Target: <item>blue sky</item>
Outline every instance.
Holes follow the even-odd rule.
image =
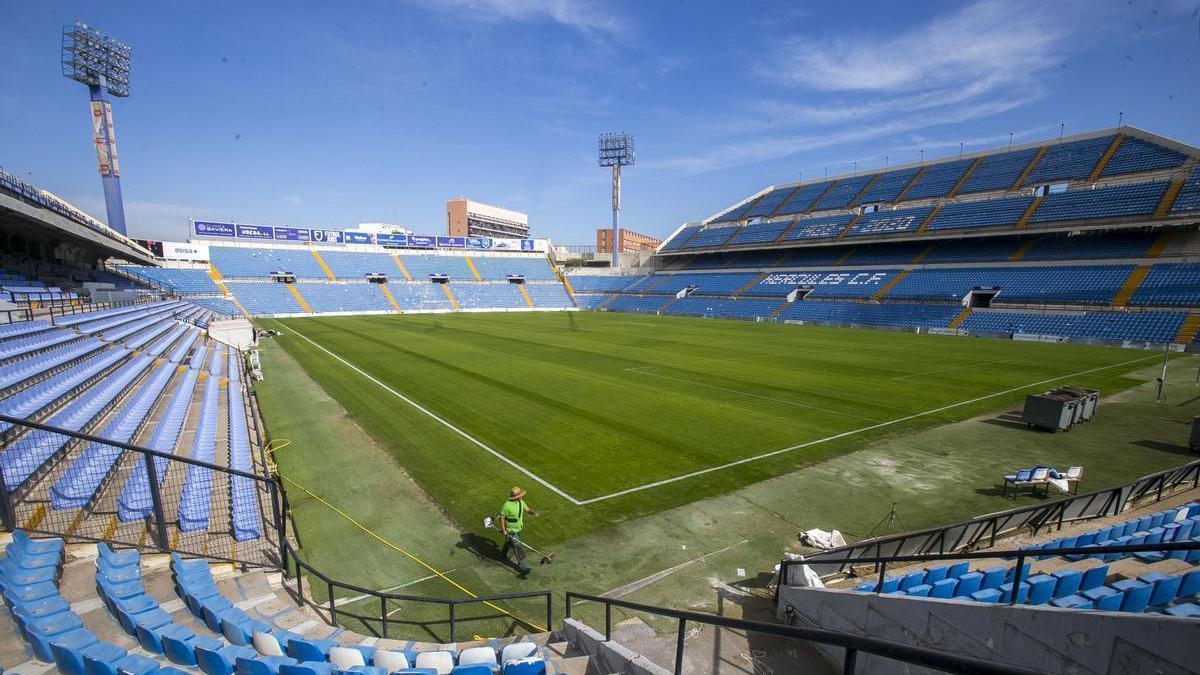
[[[346,227],[358,222],[394,222],[431,234],[445,230],[444,200],[461,195],[529,213],[534,233],[562,243],[594,243],[594,228],[609,224],[608,174],[595,165],[597,133],[628,130],[637,140],[639,162],[625,173],[624,227],[663,236],[684,221],[705,217],[767,185],[872,167],[957,153],[961,141],[968,150],[1044,138],[1114,126],[1121,110],[1127,122],[1195,145],[1200,139],[1200,0],[941,2],[652,2],[569,0],[366,0],[359,2],[6,2],[0,38],[7,67],[0,71],[0,165],[104,218],[102,195],[91,147],[85,88],[61,77],[58,58],[61,25],[82,19],[133,46],[132,96],[114,105],[129,230],[133,236],[180,239],[189,216],[279,225]]]

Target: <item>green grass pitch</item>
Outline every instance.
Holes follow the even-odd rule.
[[[510,485],[528,488],[530,502],[548,516],[538,523],[539,541],[554,542],[766,479],[891,436],[1018,405],[1025,395],[1066,381],[1112,392],[1134,384],[1122,375],[1162,357],[1141,351],[729,321],[603,313],[516,313],[309,318],[260,322],[284,333],[275,340],[461,524],[469,528],[497,510]],[[275,410],[265,421],[272,434],[288,428],[290,412]],[[330,468],[336,467],[337,448],[328,448]]]

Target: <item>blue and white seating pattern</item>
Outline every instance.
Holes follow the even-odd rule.
[[[1124,174],[1173,168],[1181,165],[1187,160],[1187,156],[1175,151],[1138,138],[1126,137],[1100,173],[1102,177]]]
[[[527,307],[516,284],[503,282],[501,283],[483,283],[451,284],[450,288],[461,309],[518,309]]]
[[[1100,305],[1109,304],[1133,268],[1127,265],[1093,265],[1087,266],[1037,267],[990,267],[974,268],[916,269],[895,285],[888,293],[888,298],[959,300],[974,288],[1000,288],[998,297],[1007,302],[1064,303]]]
[[[226,246],[210,246],[210,262],[225,279],[263,279],[275,272],[288,272],[299,278],[326,279],[327,275],[309,250],[293,248],[246,248]]]
[[[220,291],[204,269],[194,268],[160,268],[128,265],[119,268],[124,272],[153,286],[169,290],[181,296],[194,295],[219,295]]]
[[[1178,333],[1187,315],[1180,312],[1090,312],[1066,314],[1037,313],[985,310],[974,310],[960,327],[973,331],[987,333],[1013,333],[1111,340],[1144,341],[1162,343],[1171,341]]]
[[[1104,136],[1094,138],[1052,145],[1038,161],[1023,182],[1026,186],[1053,181],[1076,180],[1087,178],[1102,156],[1112,143],[1114,136]]]
[[[862,205],[876,203],[890,203],[895,201],[902,191],[920,171],[920,167],[911,167],[906,169],[894,170],[879,174],[878,178],[870,186],[857,200],[857,204]]]
[[[852,176],[838,180],[812,207],[813,211],[845,208],[849,207],[854,199],[873,178],[873,174],[864,174],[866,175]]]
[[[912,200],[945,197],[975,160],[971,159],[959,160],[945,161],[927,165],[925,172],[914,182],[912,186],[904,196],[905,199]]]
[[[1032,197],[1022,196],[965,202],[949,203],[944,204],[927,226],[929,231],[971,228],[1006,227],[1015,226],[1032,202]]]
[[[365,282],[351,282],[349,283],[297,283],[295,287],[314,312],[322,313],[335,312],[391,312],[391,305],[376,284]]]
[[[1011,188],[1039,151],[1035,148],[984,156],[975,171],[970,174],[960,189],[960,194],[966,194]]]
[[[1030,219],[1030,223],[1038,223],[1152,215],[1167,188],[1167,182],[1148,182],[1091,189],[1073,190],[1046,196]]]
[[[1200,305],[1200,263],[1176,263],[1152,266],[1141,284],[1130,299],[1129,304],[1141,306],[1178,307],[1194,307]]]

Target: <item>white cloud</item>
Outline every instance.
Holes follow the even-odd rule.
[[[891,37],[862,34],[847,38],[823,38],[819,36],[798,36],[788,41],[763,72],[768,76],[786,83],[827,91],[876,91],[927,90],[974,81],[1012,82],[1054,65],[1059,59],[1058,48],[1070,25],[1061,14],[1062,4],[1051,9],[1045,4],[984,0],[906,32]]]
[[[626,34],[631,26],[625,18],[611,12],[608,4],[591,0],[414,0],[420,4],[446,11],[465,12],[467,18],[491,22],[504,21],[526,22],[531,21],[549,21],[588,33],[599,33],[617,36]]]

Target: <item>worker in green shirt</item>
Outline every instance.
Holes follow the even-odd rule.
[[[509,550],[515,551],[516,565],[521,575],[526,575],[531,570],[526,563],[524,549],[520,539],[520,535],[523,529],[523,521],[526,514],[536,517],[539,515],[537,511],[528,507],[524,500],[527,491],[518,487],[513,487],[508,498],[502,507],[501,516],[499,520],[500,530],[505,537],[505,542],[500,554],[507,562]]]

